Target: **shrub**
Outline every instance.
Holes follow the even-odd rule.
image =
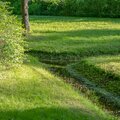
[[[8,12],[9,7],[8,6],[5,2],[0,2],[0,63],[1,63],[7,66],[12,66],[17,64],[18,63],[22,63],[24,55],[23,42],[22,34],[20,33],[22,33],[22,29],[20,24],[17,20],[15,16],[11,15],[10,12]]]

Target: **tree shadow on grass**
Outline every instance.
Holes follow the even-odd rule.
[[[44,108],[40,107],[42,108],[38,108],[26,110],[19,110],[21,111],[17,110],[5,111],[0,111],[0,120],[107,120],[102,114],[101,117],[99,113],[90,112],[92,113],[88,112],[90,111],[85,111],[81,109],[71,108],[62,108],[60,107],[56,108],[58,107],[52,108],[48,108],[42,107]]]
[[[69,61],[73,61],[82,57],[93,56],[104,55],[108,54],[111,55],[115,55],[120,53],[120,48],[119,50],[120,42],[120,37],[119,39],[120,34],[120,30],[104,29],[100,30],[96,29],[91,29],[93,30],[82,30],[64,31],[58,31],[60,32],[54,31],[33,31],[36,33],[42,33],[45,35],[30,35],[28,38],[30,48],[29,53],[36,54],[36,56],[40,57],[40,58],[43,62],[46,59],[50,61],[51,60],[56,60],[61,61],[59,60]]]
[[[44,33],[41,35],[35,34],[28,36],[27,41],[31,42],[35,42],[38,44],[36,45],[42,44],[44,47],[44,44],[49,47],[47,48],[53,47],[57,50],[59,47],[60,46],[62,51],[62,48],[71,46],[75,48],[76,46],[76,49],[81,48],[84,46],[86,47],[86,46],[90,48],[90,46],[94,47],[94,45],[98,45],[96,46],[99,47],[99,45],[109,45],[113,46],[117,44],[117,45],[119,44],[120,46],[120,30],[111,30],[105,29],[103,30],[93,29],[91,30],[79,30],[63,31],[39,31],[35,30],[34,33]]]
[[[106,22],[104,21],[114,23],[120,23],[120,19],[118,18],[114,19],[116,18],[103,18],[89,17],[68,17],[64,16],[66,17],[60,16],[30,16],[30,20],[33,22],[40,23],[47,23],[62,22]]]
[[[52,30],[54,31],[50,30],[48,31],[47,29],[46,31],[40,30],[33,30],[34,33],[44,33],[49,35],[49,37],[61,36],[62,37],[61,35],[69,36],[76,37],[99,37],[103,36],[101,37],[108,36],[113,36],[120,35],[120,30],[116,29],[118,30],[112,29],[85,29],[87,30],[83,29],[81,30],[77,30],[63,31],[58,31]]]

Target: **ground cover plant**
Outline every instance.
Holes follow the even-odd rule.
[[[120,56],[118,55],[116,56],[107,56],[91,57],[85,58],[82,60],[80,62],[69,65],[68,65],[67,69],[71,75],[77,79],[80,83],[84,84],[88,88],[96,93],[97,95],[101,96],[99,99],[100,102],[105,104],[108,108],[112,108],[116,111],[119,111],[120,107],[120,93],[119,95],[120,88],[119,90],[120,82],[120,76],[119,72],[120,67],[119,66],[120,64],[119,59],[120,61]]]

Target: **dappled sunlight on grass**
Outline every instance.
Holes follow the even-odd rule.
[[[63,31],[74,30],[91,29],[97,29],[95,28],[100,29],[118,29],[120,28],[119,25],[119,19],[113,19],[105,18],[107,19],[99,18],[87,18],[71,17],[51,17],[47,16],[45,17],[39,16],[41,17],[31,17],[31,23],[33,32],[35,30],[44,31],[48,30],[46,31]],[[37,27],[34,27],[35,26]]]
[[[120,61],[118,62],[111,62],[102,64],[102,63],[96,65],[103,69],[105,69],[105,71],[107,71],[111,72],[120,76]]]
[[[63,74],[66,74],[65,69],[66,69],[66,65],[70,66],[70,62],[75,64],[74,69],[76,69],[79,75],[84,77],[94,84],[95,84],[108,92],[114,94],[115,96],[119,96],[119,70],[119,66],[120,42],[120,20],[118,19],[100,18],[90,18],[68,17],[44,17],[40,16],[42,17],[33,17],[31,18],[31,22],[32,28],[33,30],[28,38],[29,44],[29,53],[33,55],[38,57],[41,62],[53,65],[51,69],[56,71],[64,76]],[[80,83],[80,77],[78,80]],[[102,99],[101,95],[99,99]],[[58,65],[60,67],[55,67]],[[116,83],[117,80],[117,85]]]
[[[103,54],[118,54],[120,51],[119,47],[120,45],[120,30],[119,19],[107,19],[101,18],[97,19],[93,18],[77,18],[71,17],[71,19],[67,17],[38,17],[36,18],[32,17],[31,19],[31,23],[33,32],[30,33],[32,34],[28,37],[29,43],[29,49],[46,52],[58,53],[62,53],[71,54],[71,53],[76,54],[80,56],[87,56]]]
[[[34,56],[27,56],[27,59],[23,65],[12,69],[3,71],[7,76],[6,78],[2,78],[0,82],[0,120],[39,120],[37,119],[46,120],[99,120],[117,120],[96,105],[98,103],[93,103],[85,97],[83,93],[71,85],[67,83],[60,77],[57,76],[61,74],[67,79],[71,79],[72,76],[67,69],[68,66],[72,66],[74,70],[76,70],[78,74],[86,78],[96,86],[96,87],[104,89],[103,91],[107,91],[115,95],[115,96],[119,95],[119,75],[120,47],[120,19],[99,18],[90,18],[68,17],[55,17],[31,16],[31,27],[32,31],[27,37],[28,47],[28,51],[25,52]],[[103,99],[103,96],[98,98],[93,94],[91,94],[91,91],[88,91],[89,96],[93,97],[94,101],[98,102],[97,99]],[[83,87],[79,76],[78,83]],[[1,77],[3,74],[0,70]],[[56,73],[59,72],[60,74]]]
[[[80,74],[81,75],[92,81],[105,89],[112,93],[117,95],[118,96],[120,95],[119,90],[120,92],[120,87],[119,89],[120,83],[120,55],[112,56],[112,55],[110,56],[104,56],[94,57],[90,57],[83,59],[83,61],[78,63],[75,68]]]

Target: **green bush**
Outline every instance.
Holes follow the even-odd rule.
[[[35,1],[30,1],[29,4],[29,13],[32,15],[60,15],[60,11],[61,11],[59,7],[60,7],[60,1],[58,0],[47,0],[49,1],[41,0],[37,0]]]
[[[5,65],[10,66],[14,65],[18,63],[22,63],[24,55],[23,42],[21,25],[20,24],[17,20],[15,16],[11,15],[9,11],[8,13],[8,8],[9,8],[7,4],[3,2],[0,2],[0,63],[4,64]]]

